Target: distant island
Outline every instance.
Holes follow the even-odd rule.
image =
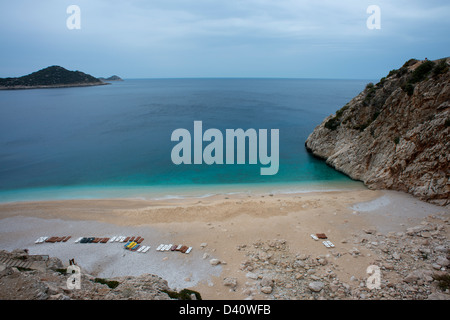
[[[104,85],[108,84],[99,79],[80,71],[71,71],[59,66],[51,66],[22,77],[12,78],[0,78],[0,90],[17,89],[49,88],[72,87],[89,86]]]
[[[123,81],[123,79],[116,75],[114,75],[112,76],[107,78],[99,77],[98,79],[102,80],[103,81]]]

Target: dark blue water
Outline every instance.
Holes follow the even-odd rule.
[[[327,116],[343,106],[363,89],[369,80],[252,79],[147,79],[116,82],[110,85],[94,87],[0,91],[0,196],[30,189],[52,189],[97,187],[133,187],[148,186],[165,188],[187,186],[288,183],[346,182],[348,178],[332,169],[306,152],[304,142],[313,129]],[[225,133],[225,129],[279,129],[280,139],[280,165],[278,173],[272,176],[260,176],[261,165],[174,165],[171,160],[171,151],[176,142],[171,141],[172,130],[183,127],[193,133],[193,123],[196,119],[203,121],[203,129],[216,128]]]

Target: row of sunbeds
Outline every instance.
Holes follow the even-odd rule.
[[[128,250],[137,252],[146,253],[152,246],[140,246],[144,238],[139,236],[114,236],[110,238],[108,237],[80,237],[73,242],[78,243],[109,243],[118,242],[125,243],[124,248]],[[177,251],[188,254],[191,252],[192,248],[184,245],[165,244],[161,244],[155,249],[158,251]],[[52,243],[59,242],[67,242],[72,236],[66,236],[64,237],[41,237],[34,242],[37,243],[41,243],[48,242]]]
[[[110,238],[106,238],[90,237],[81,237],[76,240],[75,239],[75,243],[107,243]]]
[[[38,238],[35,242],[36,244],[41,243],[47,242],[48,243],[63,242],[67,242],[71,237],[72,236],[68,236],[56,237],[57,236],[49,237],[44,237],[46,236]]]
[[[141,253],[145,253],[152,247],[148,246],[142,246],[138,243],[134,241],[128,241],[124,246],[125,249],[132,251],[136,251]]]
[[[180,252],[189,254],[192,249],[192,247],[190,247],[183,245],[165,244],[161,244],[155,249],[158,251],[180,251]]]

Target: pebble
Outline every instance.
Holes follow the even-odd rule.
[[[209,263],[213,266],[219,265],[221,262],[219,259],[216,259],[214,258],[210,260]]]

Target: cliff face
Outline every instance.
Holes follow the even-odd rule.
[[[450,66],[450,57],[434,61],[424,61],[410,60],[397,70],[392,70],[387,77],[383,78],[376,85],[368,84],[366,88],[335,114],[328,117],[310,134],[305,144],[306,148],[316,156],[324,159],[331,166],[356,180],[362,180],[370,189],[392,189],[408,192],[423,200],[446,206],[450,205]]]

